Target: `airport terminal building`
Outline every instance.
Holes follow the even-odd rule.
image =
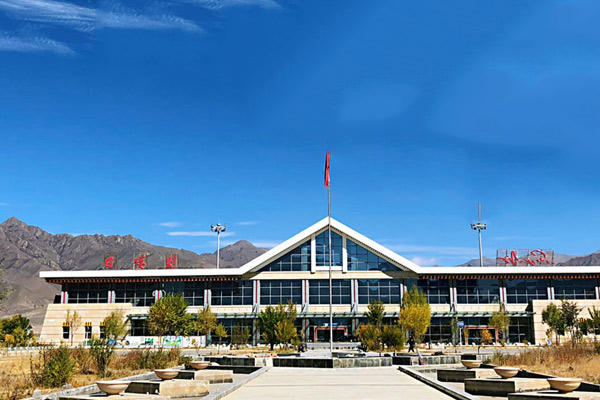
[[[298,314],[297,324],[309,342],[329,340],[329,261],[328,228],[332,231],[332,251],[333,279],[332,288],[335,338],[356,335],[370,301],[380,300],[384,303],[388,321],[397,320],[403,295],[407,290],[416,285],[426,294],[432,309],[432,321],[425,340],[434,343],[451,343],[450,319],[456,315],[465,324],[471,341],[476,341],[482,329],[486,329],[492,313],[503,303],[511,318],[509,342],[543,343],[546,339],[546,327],[542,322],[541,312],[551,302],[566,299],[576,300],[582,309],[581,317],[589,317],[587,310],[594,306],[600,308],[600,266],[439,267],[421,267],[337,221],[325,218],[239,268],[64,271],[44,271],[39,274],[46,281],[60,285],[61,289],[54,302],[48,306],[40,338],[41,342],[60,342],[70,337],[69,327],[63,325],[68,310],[77,310],[82,320],[82,328],[75,332],[75,342],[81,343],[102,331],[101,322],[112,310],[122,310],[130,322],[130,341],[141,343],[150,336],[145,323],[149,306],[167,293],[181,293],[190,305],[190,311],[195,313],[208,305],[227,329],[240,325],[250,327],[254,344],[261,340],[253,322],[262,307],[290,302],[297,304]]]

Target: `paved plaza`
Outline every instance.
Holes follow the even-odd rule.
[[[380,368],[324,369],[300,368],[273,368],[225,398],[227,400],[253,400],[280,399],[298,400],[316,399],[355,400],[376,399],[380,400],[391,399],[396,400],[400,398],[424,400],[451,399],[450,397],[400,372],[394,367],[383,367]]]

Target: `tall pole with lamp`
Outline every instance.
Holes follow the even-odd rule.
[[[217,249],[216,262],[216,266],[217,270],[219,268],[220,258],[220,235],[221,233],[226,231],[226,225],[222,225],[219,223],[215,225],[211,225],[211,231],[216,232],[217,234]]]
[[[487,226],[487,224],[482,223],[481,220],[481,204],[479,201],[478,206],[478,222],[474,223],[471,223],[471,228],[478,231],[479,247],[480,268],[481,267],[483,267],[482,243],[481,231],[486,230]]]
[[[329,316],[330,338],[330,352],[333,359],[333,323],[332,300],[332,249],[331,226],[331,201],[330,178],[330,154],[328,150],[326,154],[325,171],[325,177],[324,175],[325,186],[328,190],[328,229],[329,269]]]

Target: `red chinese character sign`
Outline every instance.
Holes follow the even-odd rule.
[[[115,266],[116,268],[117,261],[116,263],[117,259],[116,255],[105,255],[103,265],[104,268],[109,269],[113,269]]]
[[[554,260],[554,250],[530,249],[497,249],[496,266],[550,266],[555,265]]]
[[[167,254],[165,260],[165,269],[176,269],[178,265],[178,257],[177,253],[173,253],[171,254]]]
[[[134,259],[134,264],[135,268],[144,270],[147,265],[148,254],[146,253],[137,253]]]

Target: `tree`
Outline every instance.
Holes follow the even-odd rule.
[[[404,332],[400,326],[396,325],[385,325],[381,333],[381,343],[391,350],[397,351],[403,349],[405,344],[405,336]]]
[[[6,337],[6,335],[10,335],[13,341],[13,345],[20,346],[27,345],[34,337],[33,331],[29,319],[19,314],[12,317],[0,320],[0,339]]]
[[[486,345],[487,345],[491,344],[493,340],[491,334],[488,329],[484,329],[481,333],[481,344]]]
[[[278,343],[283,343],[287,344],[291,343],[293,339],[297,338],[297,331],[295,326],[293,322],[287,318],[279,321],[275,324],[275,336]]]
[[[426,296],[417,286],[413,286],[410,290],[405,293],[399,315],[399,324],[402,329],[412,335],[417,343],[421,343],[424,336],[431,322],[431,309]]]
[[[450,325],[452,337],[452,340],[455,347],[458,341],[460,329],[458,326],[458,317],[456,314],[451,318],[450,323]]]
[[[547,332],[549,336],[554,333],[556,338],[556,342],[559,343],[559,333],[565,329],[565,326],[561,311],[554,303],[550,303],[542,312],[542,322],[549,326]]]
[[[194,324],[194,330],[202,335],[206,335],[208,345],[208,340],[210,336],[211,332],[215,330],[217,326],[217,318],[215,314],[211,311],[210,306],[208,306],[198,314],[196,320]]]
[[[498,310],[493,312],[491,317],[489,321],[489,325],[494,328],[495,332],[495,339],[497,343],[499,340],[499,334],[502,333],[502,338],[505,342],[508,335],[506,334],[509,328],[510,324],[510,318],[508,313],[501,302]]]
[[[70,312],[72,311],[68,310],[67,313],[65,320],[65,326],[69,327],[69,333],[71,344],[72,347],[73,343],[73,342],[76,331],[78,330],[81,325],[81,318],[78,312],[76,311]]]
[[[231,339],[231,343],[236,346],[244,345],[247,344],[252,335],[248,326],[237,325],[232,328]]]
[[[383,302],[379,300],[372,300],[368,306],[368,310],[365,314],[369,321],[369,323],[375,326],[381,330],[383,323],[383,319],[385,312],[385,307]]]
[[[600,309],[596,309],[596,307],[595,306],[588,310],[590,315],[590,329],[594,334],[595,335],[599,333],[600,329]],[[596,340],[596,336],[594,336],[594,340]]]
[[[193,322],[193,315],[187,312],[188,303],[181,294],[174,295],[168,294],[152,305],[149,310],[148,323],[149,332],[162,338],[167,335],[186,335],[192,330]]]
[[[370,324],[363,324],[359,326],[359,331],[358,336],[360,340],[362,345],[366,347],[370,351],[381,351],[381,330],[374,325]]]
[[[110,313],[102,322],[104,335],[101,339],[94,335],[90,341],[90,353],[94,359],[98,370],[98,374],[102,377],[110,375],[108,367],[114,354],[114,349],[118,340],[122,340],[126,336],[128,331],[125,317],[122,310],[117,310]]]
[[[564,324],[565,331],[569,332],[573,344],[577,341],[577,337],[576,331],[578,323],[578,316],[582,309],[578,306],[576,302],[565,300],[561,300],[561,305],[560,310]]]
[[[117,310],[112,312],[104,319],[102,323],[104,336],[108,340],[118,341],[124,339],[128,332],[127,321],[122,310]]]
[[[228,334],[226,329],[222,323],[219,323],[215,328],[215,335],[216,335],[221,339],[218,344],[218,354],[219,352],[219,348],[221,340],[228,337]]]
[[[260,331],[263,338],[269,345],[271,350],[273,350],[275,344],[280,343],[280,339],[277,335],[277,328],[279,322],[286,320],[293,326],[297,316],[296,305],[290,301],[287,305],[280,304],[275,307],[271,306],[268,306],[260,312],[256,320],[257,327]],[[282,328],[286,328],[288,332],[290,327],[279,324],[279,331],[282,332]]]

